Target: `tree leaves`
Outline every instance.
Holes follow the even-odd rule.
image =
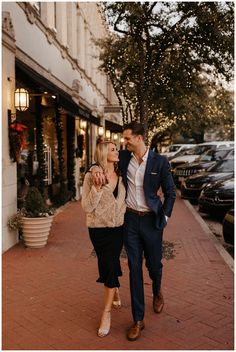
[[[162,120],[160,116],[160,112],[173,121],[172,126],[191,118],[198,122],[201,120],[205,126],[208,108],[212,103],[211,92],[220,88],[215,85],[222,77],[228,82],[233,78],[234,18],[234,4],[230,2],[138,2],[110,2],[104,4],[104,11],[113,31],[112,35],[105,39],[97,42],[101,49],[100,59],[102,63],[100,67],[110,78],[122,108],[124,122],[135,119],[141,120],[146,127],[160,124]]]

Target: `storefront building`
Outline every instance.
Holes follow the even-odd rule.
[[[2,150],[3,164],[2,190],[3,198],[3,252],[18,242],[18,234],[8,230],[7,221],[20,205],[21,193],[26,183],[37,186],[46,197],[48,202],[58,206],[72,199],[80,199],[81,187],[85,170],[92,161],[97,138],[102,135],[120,142],[121,120],[119,109],[115,108],[117,104],[114,93],[106,76],[99,71],[98,49],[93,43],[93,39],[104,37],[108,32],[98,4],[94,3],[58,2],[5,2],[2,6],[2,89],[2,111],[3,123],[2,134],[3,146]]]

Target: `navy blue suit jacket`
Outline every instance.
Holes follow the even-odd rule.
[[[166,225],[165,214],[170,218],[172,211],[176,196],[175,191],[175,187],[170,169],[169,163],[166,157],[160,155],[156,153],[149,149],[149,151],[146,168],[144,178],[144,192],[146,200],[148,206],[156,215],[156,225],[157,229],[162,230]],[[127,172],[129,163],[132,156],[128,150],[122,150],[119,154],[119,169],[121,173],[126,190],[127,190],[128,181],[127,178]],[[164,200],[163,204],[157,192],[161,186],[164,196]]]

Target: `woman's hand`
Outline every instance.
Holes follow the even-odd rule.
[[[95,187],[98,192],[106,182],[106,178],[103,171],[101,167],[97,166],[93,166],[91,169],[92,180],[93,184]]]

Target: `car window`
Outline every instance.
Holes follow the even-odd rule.
[[[215,153],[215,160],[220,160],[226,156],[224,155],[227,155],[229,151],[227,150],[217,150]]]
[[[226,156],[226,158],[234,158],[234,149],[232,149]]]
[[[209,150],[205,153],[201,155],[200,160],[201,161],[218,161],[223,159],[230,151],[229,149],[219,149],[215,150]]]
[[[217,164],[209,168],[208,171],[213,172],[234,172],[234,159],[227,159],[217,162]]]
[[[204,153],[200,156],[199,161],[210,161],[214,160],[214,156],[215,152],[214,150],[208,150],[208,151]]]
[[[198,155],[197,150],[198,152],[198,147],[194,147],[192,148],[191,148],[187,150],[184,151],[184,155]]]
[[[181,151],[183,150],[184,151],[194,148],[191,146],[182,146]]]
[[[213,146],[205,145],[197,145],[199,146],[194,146],[196,147],[189,149],[191,150],[187,150],[185,154],[188,155],[200,155],[204,153],[204,152],[208,150]]]
[[[175,155],[174,153],[174,158],[178,157],[179,156],[185,155],[185,151],[184,150],[180,150],[182,151],[178,151]]]
[[[216,150],[216,145],[203,145],[201,146],[202,150],[202,153],[206,152],[208,150],[214,150],[212,151]]]
[[[181,147],[182,146],[176,146],[172,145],[174,146],[170,146],[168,152],[174,152],[178,151]]]

